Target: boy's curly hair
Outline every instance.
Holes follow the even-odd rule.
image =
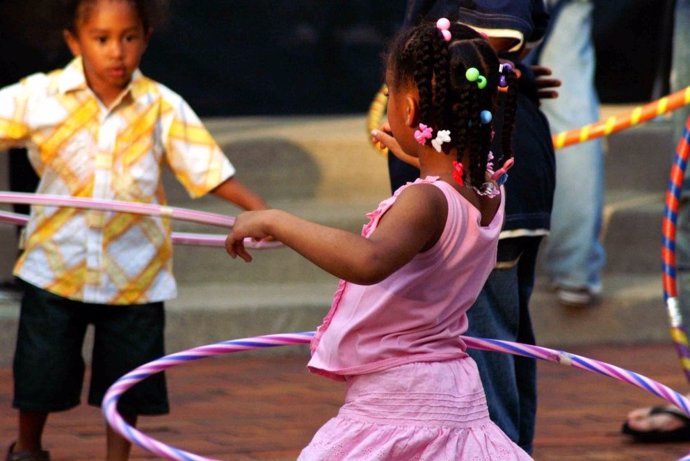
[[[133,5],[137,11],[142,22],[145,32],[155,29],[162,28],[167,22],[169,18],[169,8],[170,0],[110,0],[113,1],[125,1]],[[76,33],[79,22],[84,20],[89,11],[99,0],[60,0],[60,6],[63,30],[68,30],[73,33]]]

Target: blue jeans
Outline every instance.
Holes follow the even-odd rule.
[[[544,252],[544,267],[552,282],[561,286],[573,288],[598,288],[600,284],[600,273],[605,261],[605,252],[600,240],[604,186],[604,160],[602,140],[598,139],[567,147],[556,152],[556,185],[551,222],[551,230]],[[574,0],[565,3],[557,16],[554,26],[547,38],[540,55],[540,63],[551,68],[554,75],[563,81],[557,100],[542,100],[541,109],[548,118],[553,134],[580,127],[599,120],[599,102],[594,83],[595,54],[591,37],[593,4],[588,1]]]
[[[537,253],[541,237],[520,237],[500,239],[498,247],[498,265],[491,273],[475,303],[468,312],[469,329],[465,334],[469,336],[505,340],[529,344],[535,343],[528,306],[533,287]],[[493,352],[468,349],[468,353],[476,361],[485,391],[491,419],[517,444],[528,453],[532,453],[537,404],[536,385],[536,364],[534,359]]]

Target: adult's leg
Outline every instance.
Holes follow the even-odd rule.
[[[550,234],[546,245],[544,263],[546,271],[555,285],[572,290],[585,290],[585,294],[595,294],[601,289],[600,272],[604,264],[605,254],[599,239],[603,204],[604,176],[603,147],[600,139],[567,147],[556,153],[556,184]],[[552,68],[554,74],[563,80],[563,84],[559,89],[559,99],[542,101],[541,108],[548,118],[553,134],[595,122],[599,116],[599,102],[594,85],[595,58],[591,36],[593,4],[588,1],[575,0],[566,3],[557,18],[551,34],[547,38],[541,53],[540,63]]]
[[[525,344],[536,344],[529,308],[529,304],[535,281],[535,273],[537,257],[542,237],[522,237],[521,242],[521,254],[517,269],[519,300],[519,321],[516,341]],[[519,445],[524,448],[528,446],[531,450],[535,433],[537,406],[537,391],[536,387],[537,375],[537,367],[536,360],[525,357],[515,356],[515,363],[516,380],[518,388],[520,415],[520,434]]]
[[[529,435],[533,430],[523,431],[522,425],[531,418],[523,412],[530,413],[533,420],[535,409],[522,404],[524,395],[528,396],[527,401],[535,401],[529,395],[534,393],[536,375],[531,376],[528,369],[530,365],[529,360],[519,361],[513,355],[469,349],[468,352],[477,364],[486,395],[491,419],[517,444],[528,453],[532,451],[532,439]],[[522,238],[512,238],[499,240],[497,266],[490,275],[475,303],[468,312],[469,327],[466,334],[470,336],[515,341],[519,340],[521,328],[532,330],[528,319],[523,319],[520,310],[520,300],[518,282],[518,267],[521,254]]]

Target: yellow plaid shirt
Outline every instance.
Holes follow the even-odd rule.
[[[38,193],[162,204],[166,202],[160,173],[164,164],[168,165],[193,198],[203,195],[233,175],[236,171],[187,103],[171,90],[136,71],[129,86],[112,106],[107,109],[87,86],[81,60],[77,57],[66,68],[47,74],[36,74],[0,90],[0,148],[25,144],[29,149],[29,158],[41,178]],[[26,236],[25,251],[15,265],[15,274],[26,281],[63,297],[92,303],[113,304],[135,304],[166,300],[176,296],[176,285],[172,270],[171,226],[169,219],[128,214],[33,205]]]

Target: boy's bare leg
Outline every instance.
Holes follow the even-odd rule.
[[[107,450],[106,461],[128,461],[131,449],[131,443],[110,427],[110,425],[106,425],[107,429]],[[135,428],[137,420],[137,416],[128,416],[122,415],[123,420],[129,425]]]
[[[42,450],[42,442],[41,444],[42,435],[47,419],[49,413],[34,412],[19,410],[19,434],[13,450],[14,453],[27,452],[38,452]]]

